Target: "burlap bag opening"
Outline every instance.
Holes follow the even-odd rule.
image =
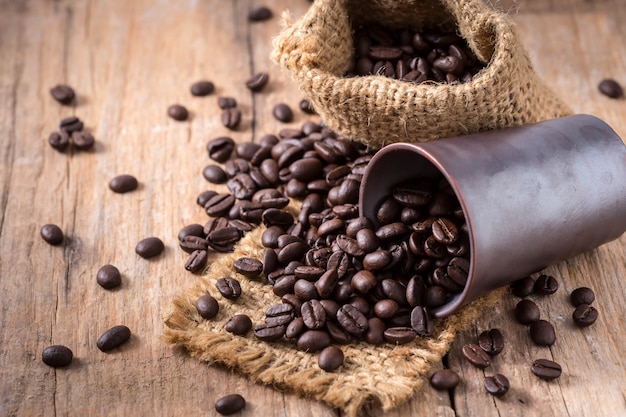
[[[468,328],[479,314],[502,298],[503,289],[468,305],[456,314],[437,322],[433,337],[419,338],[408,344],[397,346],[388,343],[376,346],[363,342],[340,346],[346,357],[343,366],[335,372],[324,372],[318,365],[318,354],[298,350],[294,343],[286,340],[270,343],[258,340],[250,330],[246,336],[235,336],[223,328],[233,314],[247,314],[255,324],[263,323],[265,311],[270,305],[281,302],[264,278],[249,279],[237,273],[233,267],[234,260],[245,256],[263,260],[264,249],[260,242],[264,227],[260,226],[245,236],[237,245],[233,253],[220,257],[193,286],[177,296],[164,312],[163,320],[166,326],[164,338],[168,343],[184,347],[192,356],[209,363],[219,363],[235,370],[254,381],[321,401],[343,410],[350,416],[369,414],[374,410],[390,410],[412,398],[429,379],[432,367],[445,355],[459,330]],[[241,281],[242,296],[234,302],[221,296],[215,285],[216,280],[228,275]],[[208,292],[218,300],[220,311],[214,319],[206,320],[199,315],[195,306],[196,300]]]
[[[487,6],[479,0],[316,0],[304,16],[294,24],[286,15],[286,27],[274,40],[273,59],[289,71],[300,89],[330,128],[376,148],[395,142],[418,142],[531,123],[570,114],[571,110],[544,83],[535,72],[510,17]],[[391,28],[411,28],[417,30],[451,28],[464,38],[473,52],[486,66],[470,82],[462,84],[439,84],[431,82],[418,85],[381,76],[343,77],[354,64],[352,24],[366,24],[373,22]]]

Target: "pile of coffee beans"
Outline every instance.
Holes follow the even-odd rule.
[[[454,32],[420,31],[409,29],[393,30],[377,25],[355,27],[354,34],[355,64],[350,75],[363,76],[375,74],[418,84],[428,81],[432,81],[440,83],[463,83],[468,82],[485,66],[475,56],[464,40]]]
[[[84,130],[83,131],[84,123],[77,117],[71,116],[61,120],[59,127],[61,129],[57,132],[54,132],[50,134],[48,139],[50,146],[59,151],[64,151],[72,143],[77,150],[87,150],[92,148],[95,144],[95,140],[92,134]]]

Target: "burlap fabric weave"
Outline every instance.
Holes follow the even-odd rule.
[[[437,322],[435,334],[428,338],[419,338],[409,344],[397,346],[386,344],[376,346],[361,342],[341,346],[345,356],[344,366],[334,372],[325,372],[318,367],[318,354],[298,350],[293,342],[286,341],[269,343],[258,340],[251,330],[246,336],[236,336],[223,329],[227,321],[233,314],[247,314],[255,324],[263,322],[265,309],[280,301],[264,278],[249,279],[235,272],[233,262],[240,257],[245,256],[263,259],[263,248],[260,242],[264,227],[262,226],[247,234],[238,244],[234,253],[223,256],[208,269],[195,285],[176,297],[162,316],[166,326],[164,338],[169,343],[182,346],[193,356],[209,363],[218,363],[234,369],[254,381],[321,401],[343,410],[350,416],[361,415],[368,410],[390,410],[412,398],[429,378],[433,364],[439,363],[448,350],[458,331],[467,328],[482,311],[502,297],[502,291],[496,292],[463,308],[460,312]],[[223,298],[215,287],[216,279],[230,275],[240,281],[243,295],[235,301]],[[196,299],[208,292],[219,302],[220,312],[214,319],[206,320],[199,315],[195,307]]]
[[[571,110],[544,83],[535,72],[510,17],[491,8],[477,0],[316,0],[305,15],[295,23],[286,15],[286,27],[274,40],[273,59],[289,71],[300,89],[331,129],[377,148],[398,141],[418,142],[537,122],[570,114]],[[486,66],[470,82],[463,84],[439,84],[430,82],[418,85],[377,75],[354,77],[343,76],[353,67],[354,55],[352,32],[353,24],[367,24],[372,22],[391,28],[434,29],[454,30],[465,39],[473,52]]]

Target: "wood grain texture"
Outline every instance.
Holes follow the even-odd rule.
[[[311,118],[296,110],[301,97],[292,81],[269,58],[272,37],[280,30],[280,11],[288,9],[298,18],[310,7],[307,0],[276,0],[268,3],[275,15],[267,22],[247,23],[247,11],[264,3],[257,0],[187,0],[172,2],[149,0],[0,0],[0,294],[0,416],[58,415],[89,416],[161,415],[166,416],[215,415],[213,404],[221,395],[239,391],[250,403],[241,416],[337,416],[343,414],[324,405],[252,383],[224,368],[201,363],[160,341],[162,309],[197,277],[183,270],[185,255],[177,246],[176,234],[183,225],[207,220],[194,198],[204,189],[214,188],[201,177],[202,168],[209,163],[204,146],[209,139],[227,134],[239,142],[252,141]],[[535,298],[544,317],[556,325],[558,342],[548,349],[532,345],[526,327],[516,324],[510,314],[517,300],[512,297],[459,336],[445,361],[462,375],[462,383],[451,393],[426,388],[415,398],[392,412],[371,414],[388,416],[589,416],[626,414],[625,282],[626,236],[547,270],[562,284],[552,297]],[[595,114],[606,121],[626,139],[626,100],[611,100],[597,93],[598,80],[611,76],[626,85],[626,4],[620,0],[499,0],[491,3],[511,14],[538,73],[578,112]],[[490,327],[499,327],[506,336],[506,349],[486,371],[478,371],[460,357],[460,347]],[[57,129],[61,118],[78,115],[98,141],[94,151],[58,153],[46,143],[48,134]],[[572,325],[568,293],[582,284],[595,289],[600,318],[591,328],[579,329]],[[104,354],[95,347],[100,333],[116,324],[129,325],[134,335],[124,348]],[[51,344],[65,344],[73,350],[76,358],[70,367],[56,370],[41,363],[41,350]],[[220,123],[217,97],[234,96],[243,112],[242,124],[235,132],[226,130]],[[530,361],[543,356],[563,364],[563,377],[551,382],[540,381],[529,372]],[[115,264],[123,274],[123,285],[115,291],[104,291],[95,281],[96,270],[105,263]],[[483,377],[494,372],[502,372],[511,379],[512,390],[500,400],[489,396],[482,387]],[[135,243],[146,236],[160,236],[166,243],[165,253],[150,261],[134,254]],[[123,172],[137,176],[141,185],[137,191],[119,196],[107,189],[110,178]],[[74,106],[59,106],[48,93],[56,83],[69,83],[79,94]],[[62,246],[48,246],[38,235],[44,223],[57,223],[68,236]],[[246,79],[259,70],[270,72],[270,83],[262,92],[253,95],[243,86]],[[216,84],[216,93],[202,99],[188,94],[191,82],[207,78]],[[285,125],[272,119],[271,108],[282,101],[294,108],[294,122]],[[167,118],[167,107],[175,102],[187,106],[193,116],[185,123]]]

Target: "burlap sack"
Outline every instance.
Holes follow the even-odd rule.
[[[341,346],[345,356],[344,366],[334,372],[325,372],[318,367],[318,354],[298,350],[292,342],[286,341],[269,343],[258,340],[251,331],[245,336],[236,336],[225,331],[224,326],[233,314],[247,314],[255,324],[263,322],[265,311],[270,305],[281,302],[264,279],[249,279],[233,271],[233,262],[240,257],[252,257],[262,260],[264,249],[259,241],[265,227],[261,226],[248,234],[239,242],[234,253],[221,257],[194,286],[174,299],[172,305],[165,310],[163,318],[166,328],[164,338],[169,343],[182,346],[193,356],[209,363],[218,363],[234,369],[254,381],[321,401],[343,410],[350,416],[362,414],[368,410],[390,410],[409,400],[427,382],[433,365],[440,362],[460,329],[468,328],[479,314],[502,297],[503,291],[498,291],[465,307],[455,315],[438,321],[433,337],[419,338],[409,344],[398,346],[387,344],[376,346],[362,342]],[[215,281],[224,276],[232,276],[240,281],[243,295],[236,301],[226,299],[216,290]],[[219,313],[213,320],[205,320],[198,313],[195,306],[196,300],[208,292],[219,302]]]
[[[286,17],[287,26],[274,40],[273,59],[289,71],[301,90],[331,129],[377,148],[398,141],[417,142],[530,123],[566,115],[572,112],[538,77],[509,17],[475,0],[316,0],[305,15],[294,24]],[[411,28],[417,30],[448,28],[454,30],[465,39],[473,52],[486,66],[470,82],[463,84],[446,84],[426,83],[418,85],[381,76],[343,77],[353,66],[354,55],[352,33],[353,24],[365,24],[375,22],[390,28]]]

